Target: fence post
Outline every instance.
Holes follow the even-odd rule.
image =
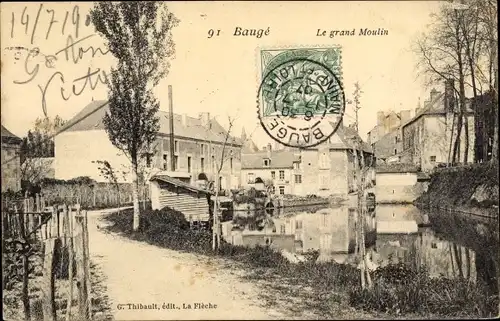
[[[86,256],[84,230],[84,219],[79,209],[75,218],[75,222],[76,226],[74,239],[75,253],[76,258],[77,280],[78,304],[79,320],[89,320],[88,309],[88,299],[87,284],[85,281],[86,273]]]
[[[44,321],[56,321],[55,294],[54,264],[54,260],[55,238],[51,236],[45,240],[45,245],[43,269],[42,290],[42,298],[43,302],[42,304]],[[51,220],[55,217],[54,212],[58,210],[54,209]]]
[[[87,292],[87,302],[86,300],[87,305],[86,307],[88,315],[89,320],[93,319],[92,318],[91,286],[90,277],[90,260],[89,245],[88,222],[88,217],[86,209],[84,212],[84,222],[83,226],[84,236],[85,243],[84,241],[85,264],[85,280]]]
[[[35,205],[36,209],[36,212],[40,212],[41,211],[40,200],[40,196],[37,192],[36,197],[36,201]]]
[[[73,239],[73,222],[72,213],[71,209],[68,209],[67,205],[64,205],[64,212],[66,219],[67,224],[66,225],[66,234],[67,238],[68,264],[68,282],[69,282],[67,303],[66,314],[66,321],[71,320],[71,310],[73,299],[73,263],[74,258]]]

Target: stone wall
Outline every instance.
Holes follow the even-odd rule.
[[[424,191],[425,187],[424,183],[417,182],[417,173],[376,173],[376,184],[375,188],[376,200],[377,203],[410,203],[417,199]]]
[[[13,192],[18,192],[21,188],[21,173],[19,151],[19,145],[15,144],[10,144],[2,142],[1,149],[1,170],[2,192],[5,192],[9,190]]]

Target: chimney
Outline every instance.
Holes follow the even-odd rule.
[[[208,112],[201,112],[199,115],[199,120],[200,118],[203,127],[208,127],[208,126],[210,122],[210,113]]]
[[[173,103],[173,99],[172,86],[170,85],[168,86],[169,108],[169,122],[170,128],[169,151],[171,156],[170,157],[170,168],[171,172],[176,170],[175,165],[175,158],[173,157],[175,150],[174,137],[174,124]]]
[[[187,127],[187,115],[183,113],[181,116],[182,125],[185,127]]]
[[[377,111],[377,125],[383,125],[385,117],[385,115],[383,111],[379,111],[378,113]]]
[[[272,151],[272,147],[271,143],[268,143],[267,146],[266,150],[267,152],[267,158],[269,158],[270,160]]]
[[[445,90],[444,103],[444,107],[446,112],[452,112],[454,109],[454,100],[455,102],[454,95],[454,81],[453,79],[449,79],[445,81]]]
[[[441,95],[441,92],[436,90],[437,89],[433,88],[430,93],[430,100],[431,102],[435,101],[435,100],[440,93]]]

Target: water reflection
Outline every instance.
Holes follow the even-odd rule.
[[[459,224],[447,218],[440,213],[424,213],[412,205],[378,205],[374,211],[366,213],[365,219],[366,243],[372,267],[383,266],[393,262],[404,262],[418,268],[425,265],[431,276],[460,277],[481,281],[491,285],[492,291],[496,291],[496,277],[495,270],[498,260],[498,239],[487,238],[474,224]],[[358,218],[357,208],[351,208],[347,207],[305,209],[271,212],[263,210],[234,215],[233,221],[225,223],[223,230],[224,239],[232,244],[246,246],[267,245],[283,251],[293,260],[301,261],[301,255],[309,251],[319,251],[318,261],[335,261],[341,263],[357,264],[357,258],[354,253]]]

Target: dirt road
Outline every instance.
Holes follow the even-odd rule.
[[[102,216],[110,212],[108,211],[89,212],[89,235],[91,259],[100,267],[106,281],[107,293],[110,299],[112,312],[116,320],[217,319],[279,319],[288,318],[283,313],[264,307],[264,303],[259,294],[259,288],[255,285],[238,278],[238,271],[228,269],[218,260],[186,253],[181,253],[132,240],[116,235],[107,233],[103,228]]]

